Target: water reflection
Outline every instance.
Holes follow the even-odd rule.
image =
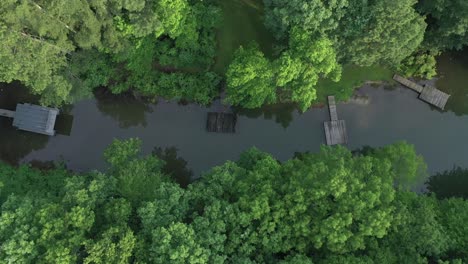
[[[256,119],[262,116],[264,119],[273,120],[284,128],[286,128],[290,125],[294,118],[294,113],[298,112],[296,105],[292,104],[276,104],[274,105],[270,105],[255,109],[237,109],[234,111],[238,114],[249,118]]]
[[[468,169],[463,169],[460,167],[455,167],[451,170],[439,173],[429,178],[427,182],[428,190],[435,193],[437,197],[441,199],[446,198],[453,197],[468,198]]]
[[[131,95],[127,94],[115,95],[106,89],[102,88],[95,91],[95,96],[97,100],[97,106],[99,111],[112,118],[116,120],[119,124],[119,128],[127,128],[137,126],[141,126],[146,127],[147,124],[146,119],[146,113],[152,113],[152,108],[149,103],[143,101],[135,98]]]
[[[152,153],[165,162],[165,166],[163,168],[163,172],[168,175],[171,175],[175,180],[177,182],[183,187],[187,187],[190,182],[194,172],[187,167],[187,161],[180,157],[178,157],[178,150],[176,147],[172,147],[162,148],[156,147]]]
[[[451,111],[459,116],[468,114],[468,75],[467,77],[468,69],[468,50],[460,52],[445,53],[438,58],[438,66],[439,78],[436,83],[437,88],[451,95],[445,108],[447,111]]]

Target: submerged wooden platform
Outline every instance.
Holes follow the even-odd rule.
[[[328,96],[329,107],[330,117],[331,121],[324,122],[324,127],[327,145],[347,144],[348,140],[347,134],[346,125],[344,120],[338,120],[338,117],[336,108],[336,104],[334,96]]]
[[[236,126],[237,118],[235,114],[231,113],[227,113],[209,112],[207,115],[207,121],[206,128],[208,132],[225,133],[234,133],[236,132],[235,128]]]
[[[416,83],[402,77],[398,75],[394,75],[393,79],[398,82],[405,86],[414,90],[419,93],[420,93],[419,98],[424,101],[443,110],[450,96],[450,95],[443,92],[433,87],[426,85],[422,86]]]

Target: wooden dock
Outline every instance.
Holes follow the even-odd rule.
[[[236,126],[237,118],[235,114],[231,113],[209,112],[207,115],[207,121],[206,128],[208,132],[225,133],[234,133],[236,132],[235,128]]]
[[[0,116],[8,117],[9,118],[13,118],[13,126],[21,130],[42,134],[52,136],[56,134],[54,129],[57,115],[59,114],[59,110],[55,108],[51,108],[28,104],[18,104],[16,107],[16,111],[12,111],[3,109],[0,109]]]
[[[443,92],[433,87],[426,85],[422,86],[416,83],[402,77],[398,75],[394,75],[393,79],[403,85],[414,90],[420,94],[419,99],[428,103],[443,110],[450,96],[450,95]]]
[[[0,116],[6,117],[8,118],[12,118],[14,117],[14,113],[16,112],[13,111],[4,109],[0,109]]]
[[[327,145],[347,144],[348,140],[347,135],[346,125],[344,120],[338,120],[338,117],[336,108],[336,104],[334,96],[328,96],[329,107],[330,117],[331,121],[324,122],[324,127]]]

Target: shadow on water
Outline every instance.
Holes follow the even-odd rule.
[[[120,128],[127,128],[135,126],[141,126],[146,127],[147,124],[146,119],[146,113],[151,113],[152,109],[149,103],[139,100],[128,94],[114,95],[108,90],[104,88],[100,88],[95,91],[95,96],[97,100],[97,106],[100,112],[112,118],[118,122]]]
[[[430,177],[426,183],[428,187],[428,191],[435,193],[438,198],[443,199],[443,198],[458,197],[466,199],[468,198],[468,169],[464,169],[460,167],[454,167],[453,169],[438,173]]]
[[[234,110],[238,115],[243,116],[254,119],[256,119],[262,116],[265,119],[269,120],[273,120],[284,128],[288,127],[294,119],[294,114],[298,112],[297,108],[295,104],[273,104],[275,105],[270,105],[255,109],[244,109],[238,108]]]
[[[436,83],[437,88],[451,95],[446,105],[445,110],[454,112],[457,116],[468,115],[468,81],[467,77],[468,69],[468,49],[463,50],[465,51],[449,52],[445,53],[438,58],[438,68],[439,78]]]
[[[44,148],[47,144],[49,138],[48,136],[31,133],[18,130],[12,126],[12,119],[0,117],[0,158],[4,161],[14,165],[18,164],[20,160],[34,150],[38,150]],[[16,103],[37,103],[38,97],[30,94],[27,88],[26,88],[16,81],[10,84],[0,83],[0,109],[16,110]]]
[[[191,180],[193,173],[187,166],[187,161],[180,157],[178,157],[178,150],[176,147],[172,147],[162,148],[156,147],[152,153],[160,159],[165,161],[165,165],[163,168],[163,172],[168,175],[171,175],[172,178],[184,188],[187,187]]]

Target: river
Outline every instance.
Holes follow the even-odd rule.
[[[69,169],[80,171],[107,168],[102,156],[104,149],[116,138],[123,139],[133,137],[137,137],[143,140],[143,153],[150,153],[156,148],[167,149],[171,160],[177,166],[185,166],[193,172],[193,177],[198,177],[213,166],[219,165],[228,160],[236,160],[241,152],[253,146],[270,153],[280,160],[290,159],[295,152],[318,151],[321,144],[325,143],[323,124],[329,117],[327,108],[314,108],[304,113],[300,113],[290,106],[278,106],[268,110],[249,111],[241,113],[238,118],[236,134],[213,134],[205,131],[207,108],[196,105],[182,105],[172,102],[160,102],[156,104],[149,104],[127,99],[90,99],[79,102],[63,111],[73,115],[73,125],[67,135],[60,135],[49,137],[18,131],[11,127],[11,120],[0,118],[0,157],[11,163],[29,162],[34,160],[45,161],[64,161]],[[403,140],[415,145],[417,152],[425,157],[430,174],[452,168],[455,165],[468,167],[468,77],[468,65],[466,51],[463,56],[448,53],[439,58],[440,74],[441,78],[436,82],[438,88],[453,94],[445,111],[439,111],[417,99],[417,94],[410,90],[401,86],[385,87],[374,87],[367,85],[357,90],[357,94],[368,97],[368,104],[352,102],[337,104],[339,118],[346,120],[349,142],[348,147],[353,150],[366,145],[376,147]],[[10,108],[14,107],[14,103],[30,97],[18,96],[0,96],[0,105]],[[0,88],[0,94],[7,94],[17,88],[17,84],[3,84]]]

